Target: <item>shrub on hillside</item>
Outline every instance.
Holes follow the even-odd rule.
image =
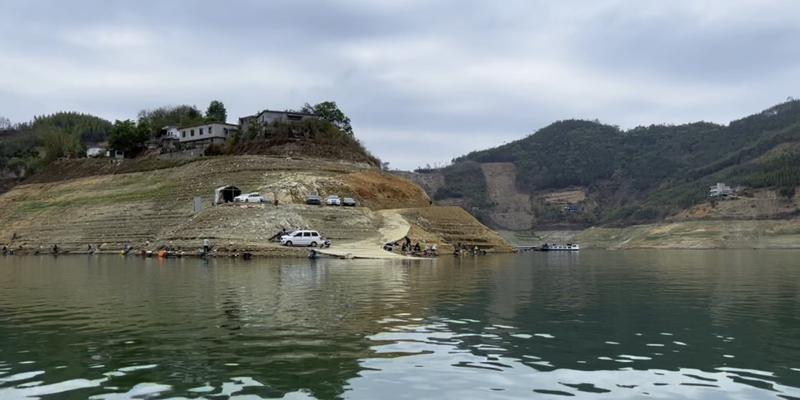
[[[224,149],[225,153],[234,155],[239,154],[261,154],[291,156],[300,156],[333,159],[357,162],[365,162],[376,167],[380,166],[380,161],[366,150],[362,144],[353,136],[339,129],[331,123],[325,120],[312,118],[301,121],[274,123],[270,125],[251,129],[247,132],[239,132],[230,137]]]

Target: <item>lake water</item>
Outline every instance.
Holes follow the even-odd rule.
[[[800,253],[788,251],[643,251],[620,252],[584,251],[573,254],[540,253],[456,259],[448,256],[432,262],[344,260],[164,260],[114,256],[0,257],[0,399],[250,398],[323,399],[494,399],[575,397],[593,399],[800,399]]]

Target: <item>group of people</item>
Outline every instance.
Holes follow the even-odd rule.
[[[409,237],[407,235],[402,241],[402,243],[398,242],[388,243],[384,245],[384,250],[392,252],[399,247],[401,254],[406,255],[430,257],[438,256],[437,247],[435,244],[431,245],[427,244],[423,247],[419,242],[412,243]]]
[[[44,255],[48,254],[55,255],[64,254],[65,252],[58,244],[54,244],[49,248],[49,252],[44,246],[39,246],[33,250],[32,255]],[[29,249],[24,248],[20,244],[17,250],[4,244],[0,250],[0,254],[4,256],[15,255],[18,251],[22,254],[28,254]],[[95,246],[91,245],[87,245],[87,254],[93,254],[99,249]]]
[[[228,256],[232,258],[237,258],[241,255],[242,259],[249,260],[254,256],[252,252],[245,250],[240,253],[238,249],[234,246],[233,242],[229,242],[225,250]],[[203,239],[203,247],[201,257],[218,257],[218,249],[214,247],[209,239]]]
[[[155,250],[151,250],[151,242],[147,239],[141,247],[137,248],[126,242],[119,254],[125,256],[131,254],[135,254],[144,257],[150,257],[157,256],[162,258],[173,257],[181,257],[188,254],[179,247],[173,245],[171,242],[157,246]],[[56,255],[68,253],[72,251],[65,251],[57,244],[53,244],[49,249],[43,246],[34,249],[32,254],[37,255],[43,255],[47,254]],[[209,239],[204,239],[199,255],[205,257],[215,257],[217,252]],[[248,251],[239,252],[231,243],[226,250],[233,257],[241,256],[246,259],[250,259],[253,254]],[[7,245],[3,245],[0,249],[0,254],[3,256],[15,255],[18,251]],[[103,245],[99,246],[91,244],[86,244],[86,254],[92,255],[98,252]],[[19,251],[22,252],[23,247],[19,245]]]
[[[472,247],[461,243],[457,243],[454,247],[454,256],[471,255],[486,255],[487,251],[478,247],[477,245]]]
[[[3,245],[2,250],[2,252],[1,250],[3,256],[12,255],[16,254],[15,253],[14,249],[9,247],[5,245]]]

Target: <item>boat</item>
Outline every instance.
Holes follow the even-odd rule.
[[[558,244],[552,243],[554,244],[545,244],[540,247],[539,251],[576,251],[580,250],[580,245],[571,243],[563,244]]]

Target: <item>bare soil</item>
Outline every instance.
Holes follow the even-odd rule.
[[[165,245],[193,252],[199,249],[204,239],[210,239],[220,251],[232,253],[248,250],[256,253],[278,255],[306,255],[306,250],[285,249],[268,239],[281,229],[309,228],[319,230],[341,248],[356,252],[380,251],[383,243],[403,238],[416,223],[408,218],[445,213],[447,218],[431,218],[423,225],[416,220],[417,228],[438,236],[443,242],[457,240],[491,244],[498,249],[511,249],[464,211],[437,211],[421,188],[405,179],[362,165],[311,159],[290,159],[265,156],[224,156],[179,163],[172,167],[124,173],[91,174],[95,160],[87,160],[86,164],[70,163],[69,179],[54,181],[55,175],[43,176],[37,182],[21,185],[0,196],[0,243],[29,249],[48,248],[55,244],[68,251],[83,251],[90,244],[112,252],[128,244],[138,248],[153,249]],[[270,201],[266,204],[232,204],[212,206],[213,190],[222,185],[235,185],[245,192],[259,191]],[[304,200],[310,194],[354,197],[360,206],[353,208],[304,205]],[[193,206],[195,197],[201,198],[204,208],[196,213]],[[450,232],[460,226],[464,227],[463,232]],[[272,204],[273,198],[278,200],[278,207]]]
[[[490,199],[495,205],[490,215],[492,223],[501,228],[513,230],[526,230],[531,228],[533,223],[533,215],[529,195],[518,191],[516,187],[516,166],[511,163],[482,163],[481,167],[486,180],[488,195]]]

